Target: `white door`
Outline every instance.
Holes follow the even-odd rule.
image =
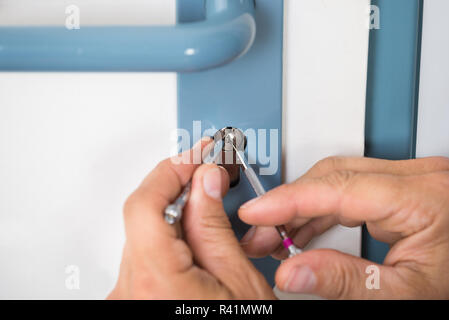
[[[169,155],[173,142],[170,135],[176,127],[176,75],[147,73],[0,73],[0,298],[57,298],[61,299],[104,298],[112,288],[117,277],[124,237],[121,210],[124,200],[156,163]],[[369,0],[286,0],[285,46],[284,147],[286,181],[291,181],[303,174],[317,160],[330,155],[363,155],[368,32]],[[116,0],[113,5],[107,0],[36,1],[30,0],[0,0],[0,25],[21,25],[64,24],[66,5],[77,4],[81,10],[81,25],[98,24],[169,24],[175,22],[175,0]],[[353,254],[360,255],[360,230],[337,227],[313,242],[310,247],[333,247]],[[79,289],[73,287],[72,277],[79,277]]]

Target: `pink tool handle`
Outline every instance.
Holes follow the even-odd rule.
[[[285,239],[283,242],[283,246],[288,249],[291,245],[294,245],[293,241],[289,238]]]

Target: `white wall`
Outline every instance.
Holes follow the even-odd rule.
[[[104,74],[0,73],[0,298],[102,298],[111,289],[117,275],[124,238],[121,209],[126,198],[158,161],[169,155],[169,135],[176,125],[176,80],[173,74]],[[66,265],[78,265],[81,272],[81,291],[65,289]]]
[[[424,4],[423,37],[422,46],[421,75],[418,117],[417,144],[417,157],[434,156],[445,156],[449,157],[449,51],[449,25],[447,19],[447,12],[449,12],[449,1],[445,0],[426,0]]]
[[[0,260],[0,298],[103,298],[113,286],[117,275],[124,238],[121,211],[125,198],[160,159],[168,156],[171,143],[169,135],[176,125],[176,76],[172,74],[0,73]],[[368,0],[286,0],[285,51],[285,132],[286,182],[301,176],[316,160],[329,155],[363,155],[364,104],[368,34],[365,23]],[[64,24],[64,3],[81,5],[81,24],[174,23],[176,0],[115,0],[113,5],[104,0],[44,0],[0,0],[0,24]],[[338,228],[316,241],[310,247],[334,247],[356,255],[360,249],[360,230]],[[67,290],[65,286],[65,266],[74,264],[80,267],[81,290]]]
[[[169,156],[171,143],[170,135],[176,127],[176,74],[127,73],[0,73],[0,298],[104,298],[114,285],[118,274],[124,237],[121,209],[126,198],[137,186],[143,178],[160,160]],[[64,24],[66,3],[81,5],[81,24],[153,23],[175,24],[175,0],[117,0],[113,1],[0,0],[0,24]],[[76,264],[80,269],[80,290],[67,290],[65,267]]]
[[[64,25],[66,20],[67,15],[65,12],[67,6],[72,5],[77,5],[80,10],[80,18],[81,25],[133,25],[156,24],[175,24],[175,0],[69,0],[0,0],[0,25],[26,25],[30,26],[35,25]]]

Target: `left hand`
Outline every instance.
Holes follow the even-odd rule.
[[[222,199],[229,187],[229,178],[225,170],[214,165],[204,165],[199,167],[193,164],[175,164],[170,158],[159,164],[147,177],[140,186],[128,199],[124,208],[126,239],[118,282],[108,298],[113,299],[275,299],[274,293],[264,278],[255,268],[242,250],[223,208]],[[189,201],[184,211],[182,227],[185,239],[178,238],[175,228],[164,221],[164,208],[175,199],[193,175],[192,189]],[[195,148],[204,148],[211,140],[197,144]],[[193,158],[193,151],[188,151],[188,155]]]

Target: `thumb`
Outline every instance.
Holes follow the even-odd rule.
[[[191,197],[186,208],[186,213],[183,225],[186,239],[192,251],[196,264],[208,271],[233,292],[240,297],[244,296],[250,298],[262,297],[267,298],[267,293],[274,294],[266,281],[249,260],[243,251],[236,237],[223,207],[222,198],[229,188],[229,178],[226,170],[215,165],[203,165],[197,169],[193,177]]]
[[[403,280],[397,276],[396,271],[391,267],[375,264],[367,260],[333,250],[328,250],[320,249],[308,251],[287,260],[281,265],[276,274],[276,284],[281,291],[292,293],[304,293],[317,295],[327,299],[390,299],[396,296],[393,291],[393,288],[404,288],[404,284],[398,283]]]

